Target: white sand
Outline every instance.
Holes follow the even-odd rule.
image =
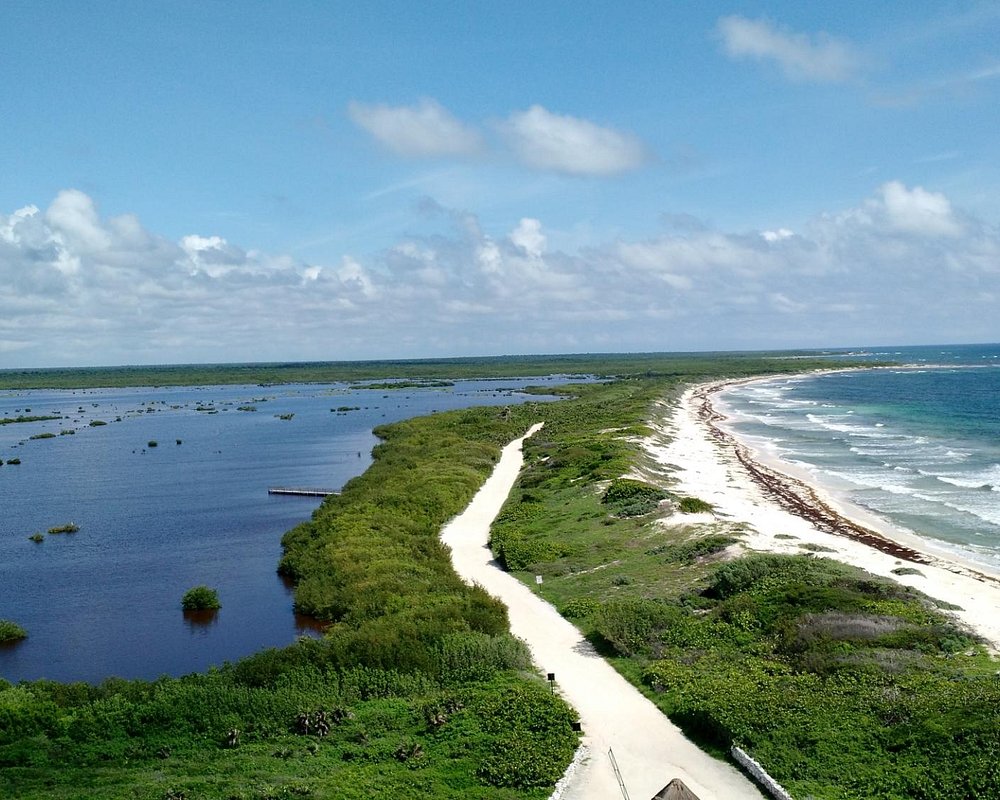
[[[843,536],[823,532],[807,520],[788,511],[763,493],[737,458],[733,441],[719,439],[699,413],[706,394],[725,384],[711,384],[687,390],[675,410],[664,404],[664,418],[656,426],[659,432],[645,442],[647,450],[663,465],[673,466],[674,490],[711,502],[719,519],[748,523],[752,531],[744,538],[747,548],[760,551],[794,553],[808,552],[801,545],[812,544],[830,548],[834,551],[818,553],[918,588],[932,597],[962,607],[954,615],[1000,650],[1000,578],[980,565],[967,563],[915,534],[892,527],[887,521],[847,504],[808,484],[809,474],[752,449],[752,458],[772,471],[782,472],[788,484],[804,490],[839,514],[890,540],[920,552],[928,563],[912,563]],[[903,566],[918,568],[923,575],[895,576],[890,570]],[[727,433],[724,420],[716,419],[713,424]],[[778,534],[797,538],[775,538]]]
[[[596,654],[577,629],[550,605],[497,565],[488,547],[489,528],[508,495],[522,465],[521,438],[508,445],[494,471],[466,510],[442,529],[442,541],[451,548],[454,567],[466,582],[479,584],[508,606],[512,633],[527,642],[535,662],[543,673],[555,673],[557,690],[577,709],[583,729],[586,755],[560,787],[564,800],[613,800],[622,796],[607,751],[613,750],[631,799],[649,799],[675,777],[681,778],[702,800],[736,800],[763,797],[756,787],[735,768],[704,753],[689,741],[655,706]],[[540,426],[534,426],[527,435],[533,434]]]

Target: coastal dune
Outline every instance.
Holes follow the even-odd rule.
[[[718,382],[687,389],[676,406],[664,402],[660,419],[654,422],[654,435],[644,441],[647,452],[671,475],[672,489],[710,502],[718,518],[747,524],[748,532],[742,541],[748,550],[781,553],[803,553],[817,547],[820,554],[916,588],[931,597],[959,607],[951,614],[986,640],[994,650],[1000,650],[1000,618],[995,613],[1000,604],[1000,576],[933,546],[933,542],[891,525],[888,521],[841,501],[808,482],[808,473],[771,458],[740,441],[729,429],[712,396],[732,383]],[[915,567],[921,574],[897,575],[892,571],[901,567]]]
[[[526,436],[509,444],[492,474],[465,511],[442,529],[442,542],[451,548],[454,567],[466,582],[479,584],[508,607],[512,633],[525,641],[539,670],[554,674],[555,687],[578,712],[584,735],[580,753],[556,793],[564,800],[605,800],[623,795],[611,761],[612,752],[630,797],[639,799],[652,797],[674,778],[679,778],[702,799],[738,800],[763,797],[756,787],[734,767],[715,759],[690,742],[659,709],[594,652],[593,648],[570,622],[561,617],[557,610],[504,570],[493,559],[488,543],[490,526],[507,497],[522,465],[521,444],[541,426],[536,424]]]

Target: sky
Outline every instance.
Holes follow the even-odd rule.
[[[0,368],[128,364],[379,359],[515,354],[785,349],[999,341],[1000,329],[1000,2],[588,2],[252,2],[136,2],[4,0],[0,49]]]

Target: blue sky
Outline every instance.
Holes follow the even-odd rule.
[[[378,358],[518,353],[745,349],[1000,340],[1000,6],[995,3],[471,3],[8,2],[0,38],[0,367],[127,363]]]

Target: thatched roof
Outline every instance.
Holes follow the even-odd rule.
[[[650,800],[700,800],[680,779],[674,779]]]

